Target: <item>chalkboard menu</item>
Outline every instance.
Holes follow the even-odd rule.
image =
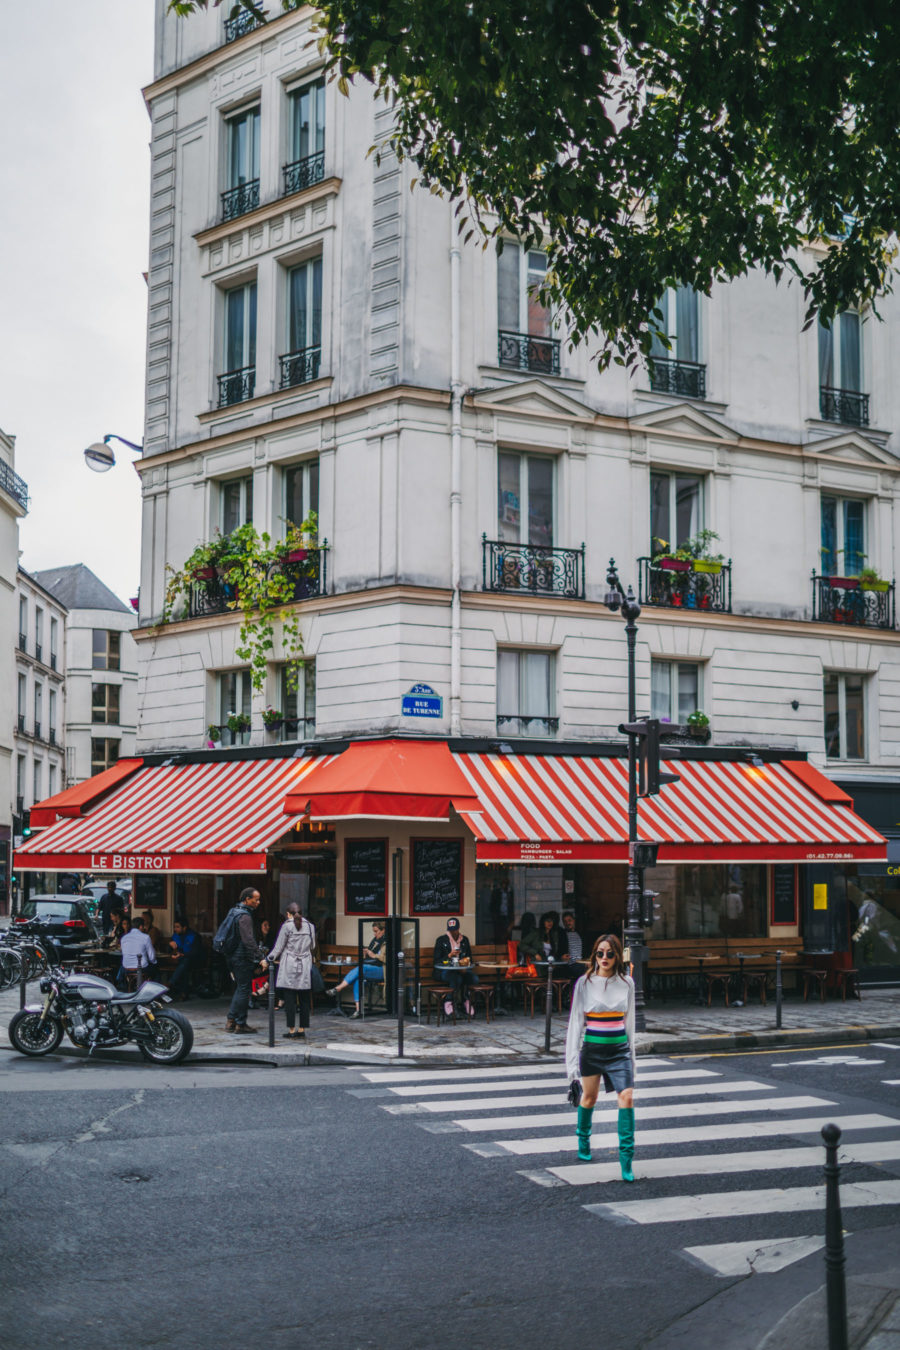
[[[136,874],[134,878],[134,912],[140,912],[147,908],[154,909],[166,909],[166,882],[164,876]]]
[[[771,921],[773,925],[792,925],[797,922],[796,903],[795,865],[790,864],[773,865],[772,877]]]
[[[387,911],[387,854],[388,844],[386,839],[359,839],[345,841],[345,913],[359,915],[385,915]]]
[[[412,885],[411,914],[459,914],[462,910],[462,840],[419,839],[412,841]]]

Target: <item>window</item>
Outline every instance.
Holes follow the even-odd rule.
[[[93,630],[92,647],[92,669],[118,671],[120,666],[121,633],[114,630]]]
[[[48,796],[52,797],[56,794],[57,788],[57,766],[52,764],[48,768]]]
[[[650,522],[651,553],[655,554],[665,547],[678,548],[702,529],[703,517],[702,478],[695,475],[651,471],[650,480],[651,514]]]
[[[767,935],[767,867],[757,864],[695,864],[691,865],[660,865],[645,872],[645,884],[657,893],[656,906],[659,912],[653,927],[654,939],[729,938],[733,939],[762,938]]]
[[[118,739],[98,738],[91,738],[91,775],[99,773],[109,768],[116,763],[119,757],[119,747],[120,743]]]
[[[554,468],[553,458],[502,451],[498,456],[498,537],[502,542],[525,543],[549,548],[553,546],[554,494],[553,490]],[[522,509],[523,503],[527,511],[524,520]]]
[[[820,319],[818,329],[819,367],[819,382],[822,387],[858,392],[862,389],[861,376],[861,326],[859,313],[848,311],[837,316],[832,323]]]
[[[35,611],[35,656],[38,661],[42,660],[43,633],[43,622],[44,614],[43,610],[40,606],[36,606]]]
[[[120,688],[117,684],[95,683],[92,686],[92,723],[97,724],[118,724],[120,708]]]
[[[33,764],[33,800],[36,802],[40,801],[42,796],[42,762],[36,759]]]
[[[246,477],[222,482],[219,487],[220,503],[220,521],[222,535],[228,535],[241,526],[252,522],[253,508],[253,480],[251,475]]]
[[[257,288],[255,280],[226,291],[224,295],[224,340],[223,344],[224,374],[219,377],[219,406],[227,406],[253,397],[255,386]]]
[[[497,731],[505,735],[545,736],[555,734],[559,719],[554,715],[555,699],[555,657],[553,653],[510,650],[499,650],[497,658]]]
[[[49,692],[48,722],[49,724],[49,737],[51,742],[55,740],[57,728],[57,694],[55,690],[51,688]]]
[[[289,387],[318,378],[320,365],[321,345],[322,259],[315,258],[291,269],[288,274],[288,353],[281,357],[281,387]]]
[[[43,691],[43,685],[36,681],[34,687],[34,735],[38,738],[41,734]]]
[[[865,504],[861,499],[843,498],[822,494],[820,501],[821,539],[821,569],[824,576],[857,575],[863,566],[865,559]]]
[[[57,669],[58,659],[58,621],[55,617],[51,617],[50,622],[50,665],[53,670]]]
[[[281,739],[286,740],[309,739],[315,735],[316,678],[314,660],[302,663],[297,688],[292,690],[288,687],[288,667],[281,667],[280,684],[281,710],[284,718]]]
[[[540,301],[537,292],[545,280],[547,265],[546,255],[539,251],[525,251],[518,244],[506,242],[498,258],[498,316],[500,329],[542,337],[549,337],[551,333],[551,313]]]
[[[27,710],[27,681],[26,676],[22,673],[17,674],[17,701],[18,731],[25,731],[25,722]]]
[[[284,166],[284,194],[296,192],[321,180],[324,174],[325,110],[325,81],[319,80],[290,92],[290,128],[289,163]]]
[[[312,459],[302,464],[288,468],[284,473],[285,500],[284,507],[284,517],[288,523],[300,526],[313,512],[318,516],[319,502],[319,459]]]
[[[667,349],[655,333],[652,338],[651,355],[656,358],[695,363],[699,363],[699,311],[697,294],[689,285],[676,288],[668,288],[661,298],[658,306],[663,316],[662,326],[672,345]]]
[[[223,746],[249,744],[251,705],[251,679],[249,670],[238,670],[218,674],[218,701],[221,742]],[[228,725],[229,718],[241,718],[247,725],[242,729],[233,730]]]
[[[227,120],[226,127],[226,190],[222,195],[222,219],[228,220],[255,208],[259,203],[259,158],[260,116],[258,107],[246,109]]]
[[[689,715],[700,708],[700,668],[698,664],[654,659],[651,663],[651,717],[668,722],[683,724]]]
[[[17,811],[21,811],[25,793],[26,760],[24,755],[18,755],[16,762],[16,783]]]
[[[19,648],[23,651],[27,651],[28,604],[26,597],[20,597],[19,604]]]
[[[824,723],[825,751],[828,758],[846,760],[865,760],[864,678],[860,675],[826,672],[824,678]]]

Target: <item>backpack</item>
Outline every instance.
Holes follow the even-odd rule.
[[[213,939],[212,945],[215,952],[227,957],[235,955],[241,944],[241,940],[238,925],[241,915],[246,911],[239,905],[230,910],[219,927]]]

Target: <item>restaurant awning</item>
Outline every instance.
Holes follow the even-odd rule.
[[[679,774],[681,781],[638,803],[639,838],[660,842],[659,863],[738,862],[827,862],[884,860],[886,840],[853,811],[852,798],[806,761],[785,760],[757,765],[741,761],[680,760],[665,763],[665,771]],[[628,862],[627,767],[626,759],[579,756],[455,753],[454,757],[480,803],[479,809],[461,811],[476,838],[476,857],[482,861],[525,862]]]
[[[83,816],[86,811],[140,768],[144,761],[140,758],[119,759],[114,765],[89,779],[80,782],[34,805],[30,812],[30,823],[34,830],[54,824],[58,818]]]
[[[323,759],[307,757],[173,764],[145,767],[127,777],[122,786],[81,817],[59,819],[24,842],[15,855],[15,868],[26,871],[198,872],[265,871],[267,848],[288,831],[292,822],[285,817],[284,800]],[[44,816],[50,815],[50,798],[39,805]],[[103,774],[88,782],[96,785]]]
[[[479,810],[479,802],[445,742],[393,739],[353,743],[341,754],[315,770],[285,801],[286,814],[326,820],[350,819],[448,821],[452,805],[459,813]]]

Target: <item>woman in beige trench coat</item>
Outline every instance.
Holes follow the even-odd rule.
[[[269,956],[269,962],[278,961],[276,987],[283,995],[287,1029],[283,1035],[286,1039],[302,1037],[309,1026],[311,999],[311,973],[316,942],[315,928],[301,913],[298,905],[294,902],[288,907],[287,916]],[[295,1030],[295,1016],[299,1026]]]

